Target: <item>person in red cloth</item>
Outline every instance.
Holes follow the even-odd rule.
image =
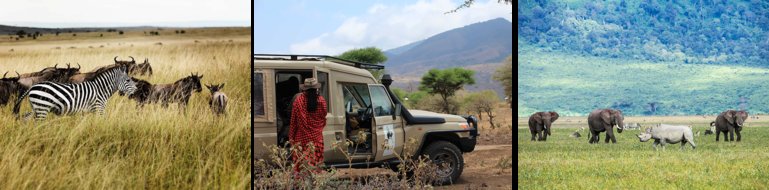
[[[307,175],[298,173],[303,170],[308,170],[313,168],[305,168],[307,165],[313,167],[323,163],[323,142],[322,131],[326,124],[326,114],[327,112],[326,101],[318,92],[320,85],[315,78],[308,78],[299,86],[302,91],[296,95],[291,107],[292,108],[291,115],[289,133],[289,140],[292,146],[292,156],[294,165],[293,168],[296,176],[300,177],[299,175],[305,176]],[[319,172],[318,167],[312,172]]]

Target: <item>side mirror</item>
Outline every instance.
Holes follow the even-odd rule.
[[[402,105],[400,104],[396,104],[394,114],[392,116],[393,120],[397,119],[396,118],[396,116],[400,116],[401,114],[402,109]]]

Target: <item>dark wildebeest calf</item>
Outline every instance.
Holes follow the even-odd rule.
[[[224,87],[224,83],[223,83],[219,85],[206,85],[206,86],[209,90],[210,91],[212,96],[209,100],[209,105],[214,113],[218,115],[221,114],[225,114],[228,99],[225,93],[224,93],[220,90]]]
[[[137,90],[128,98],[133,99],[139,103],[138,107],[142,107],[148,103],[160,103],[162,107],[167,108],[169,103],[178,103],[180,109],[185,109],[193,92],[201,92],[202,90],[200,80],[204,76],[195,74],[191,74],[190,76],[180,79],[173,83],[169,84],[156,84],[154,85],[146,81],[134,78],[137,84]]]

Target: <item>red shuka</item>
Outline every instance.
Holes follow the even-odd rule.
[[[292,104],[292,108],[289,132],[289,139],[293,147],[296,148],[301,147],[301,152],[292,151],[292,155],[294,164],[294,171],[298,172],[302,169],[302,165],[304,161],[311,166],[315,166],[318,164],[323,162],[323,142],[322,131],[326,124],[327,105],[325,99],[319,95],[317,97],[317,108],[313,111],[309,111],[307,107],[307,100],[306,93],[303,92],[298,95]],[[314,145],[314,151],[309,153],[310,145]]]

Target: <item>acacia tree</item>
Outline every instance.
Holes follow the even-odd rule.
[[[487,115],[489,123],[492,129],[499,127],[494,124],[494,117],[496,116],[494,112],[495,105],[500,101],[496,93],[492,90],[484,90],[484,91],[473,93],[465,97],[464,101],[467,106],[467,109],[472,112],[478,113],[479,119],[483,121],[483,114]]]
[[[512,54],[505,59],[505,60],[501,66],[497,69],[493,77],[493,79],[500,82],[504,88],[505,94],[508,98],[507,100],[512,110],[512,85],[513,81],[512,76]]]
[[[373,47],[368,47],[364,48],[356,49],[349,50],[336,57],[348,60],[366,63],[373,64],[381,64],[388,60],[383,52],[379,48]],[[378,80],[384,72],[381,70],[367,70]]]
[[[435,69],[430,69],[423,77],[419,89],[427,92],[430,94],[436,94],[440,96],[442,100],[442,109],[444,113],[451,113],[450,103],[449,100],[456,92],[458,90],[462,89],[464,85],[469,85],[476,84],[473,77],[474,71],[456,67],[458,68],[451,68],[443,70]]]

